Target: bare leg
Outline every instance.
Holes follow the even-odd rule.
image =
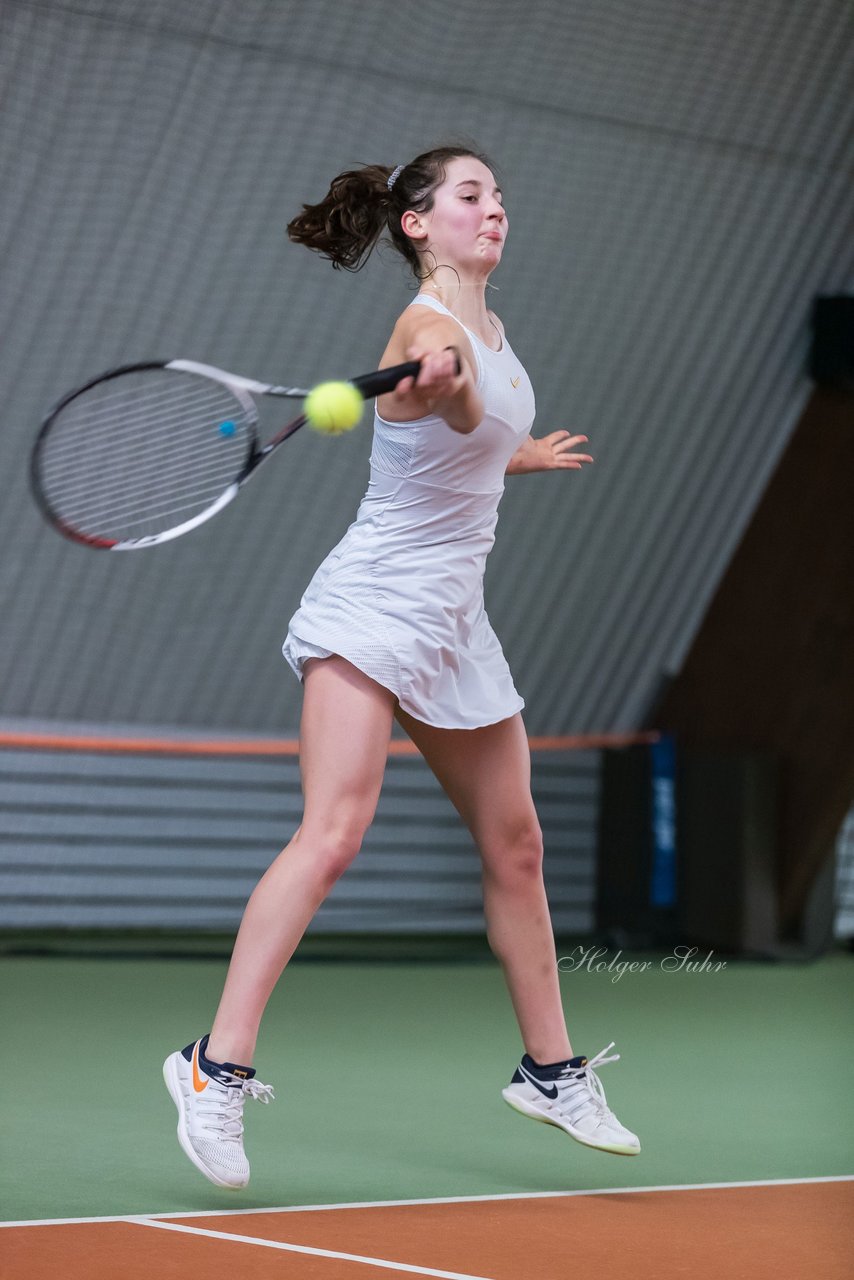
[[[338,656],[307,662],[300,739],[300,763],[305,804],[302,825],[256,886],[244,912],[206,1053],[213,1061],[252,1062],[259,1024],[272,990],[320,904],[357,853],[375,811],[384,772],[396,697]]]
[[[397,719],[418,747],[475,838],[482,858],[484,905],[489,943],[502,966],[526,1050],[539,1063],[557,1062],[572,1056],[561,1000],[556,952],[542,873],[542,837],[530,790],[530,753],[521,715],[475,730],[444,730],[422,724],[398,708]]]

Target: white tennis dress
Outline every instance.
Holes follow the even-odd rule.
[[[471,729],[509,718],[524,706],[484,608],[483,579],[487,554],[492,546],[507,463],[530,431],[536,409],[529,377],[505,338],[499,351],[493,351],[467,328],[478,370],[477,386],[486,409],[481,423],[469,435],[456,432],[435,414],[407,423],[390,423],[375,413],[370,482],[353,524],[316,571],[290,624],[282,652],[300,679],[306,659],[338,654],[395,694],[401,707],[418,720],[437,727]],[[452,314],[436,299],[418,294],[409,305],[426,305],[446,315]]]

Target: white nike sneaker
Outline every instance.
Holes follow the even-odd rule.
[[[243,1106],[246,1095],[265,1104],[274,1098],[273,1088],[256,1081],[254,1069],[232,1063],[214,1064],[205,1057],[208,1035],[169,1056],[163,1066],[164,1080],[178,1110],[177,1134],[180,1145],[193,1164],[215,1185],[236,1190],[248,1185],[250,1168],[243,1149]]]
[[[539,1066],[526,1053],[508,1086],[501,1094],[509,1105],[524,1115],[558,1127],[583,1144],[616,1154],[637,1155],[641,1149],[638,1137],[622,1125],[607,1105],[604,1091],[596,1073],[596,1068],[618,1060],[620,1055],[604,1056],[614,1047],[614,1041],[592,1059],[580,1056],[549,1066]]]

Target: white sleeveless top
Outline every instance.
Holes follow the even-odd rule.
[[[387,422],[375,411],[370,483],[353,524],[316,571],[290,624],[282,652],[299,677],[306,659],[339,654],[395,694],[402,708],[417,719],[437,727],[470,729],[511,717],[524,706],[483,605],[483,580],[486,558],[493,543],[506,466],[530,430],[536,409],[529,377],[504,337],[500,351],[493,351],[467,328],[478,370],[477,387],[484,402],[484,418],[469,435],[455,432],[436,414],[406,423]],[[418,294],[409,305],[425,305],[444,314],[452,315],[438,300]]]

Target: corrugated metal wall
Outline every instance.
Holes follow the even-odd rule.
[[[0,748],[0,929],[148,929],[178,931],[235,930],[251,889],[300,821],[301,801],[297,760],[293,758],[247,758]],[[391,757],[376,818],[361,852],[312,921],[310,933],[481,933],[483,928],[479,864],[472,841],[421,757]],[[545,879],[556,933],[587,935],[595,930],[597,838],[602,752],[534,752],[532,785],[545,841]],[[854,808],[839,833],[836,849],[834,933],[839,940],[854,936]]]
[[[69,385],[123,360],[182,354],[266,379],[303,382],[372,368],[411,286],[389,250],[357,277],[344,276],[284,239],[285,222],[341,168],[364,160],[396,163],[445,136],[469,135],[499,160],[512,231],[492,300],[538,389],[538,433],[566,425],[591,436],[593,471],[510,480],[487,578],[487,603],[527,703],[531,733],[633,728],[667,673],[676,670],[809,391],[803,372],[811,298],[853,283],[854,10],[848,0],[722,0],[716,4],[495,0],[434,0],[416,7],[385,0],[353,5],[244,1],[6,0],[0,11],[0,198],[3,426],[0,432],[0,589],[5,633],[0,658],[0,715],[279,731],[296,725],[300,690],[279,656],[280,639],[312,570],[352,519],[367,476],[368,430],[338,441],[298,437],[231,510],[196,535],[149,554],[113,558],[67,546],[41,525],[27,494],[25,457],[41,414]]]
[[[141,928],[230,931],[238,926],[244,904],[260,876],[300,822],[301,800],[297,760],[0,749],[0,928]],[[479,860],[468,834],[421,757],[392,757],[374,824],[357,859],[339,881],[311,924],[312,933],[480,933],[483,929]],[[592,928],[595,886],[595,833],[599,784],[599,752],[535,753],[532,785],[544,832],[546,884],[556,931],[585,933]]]

